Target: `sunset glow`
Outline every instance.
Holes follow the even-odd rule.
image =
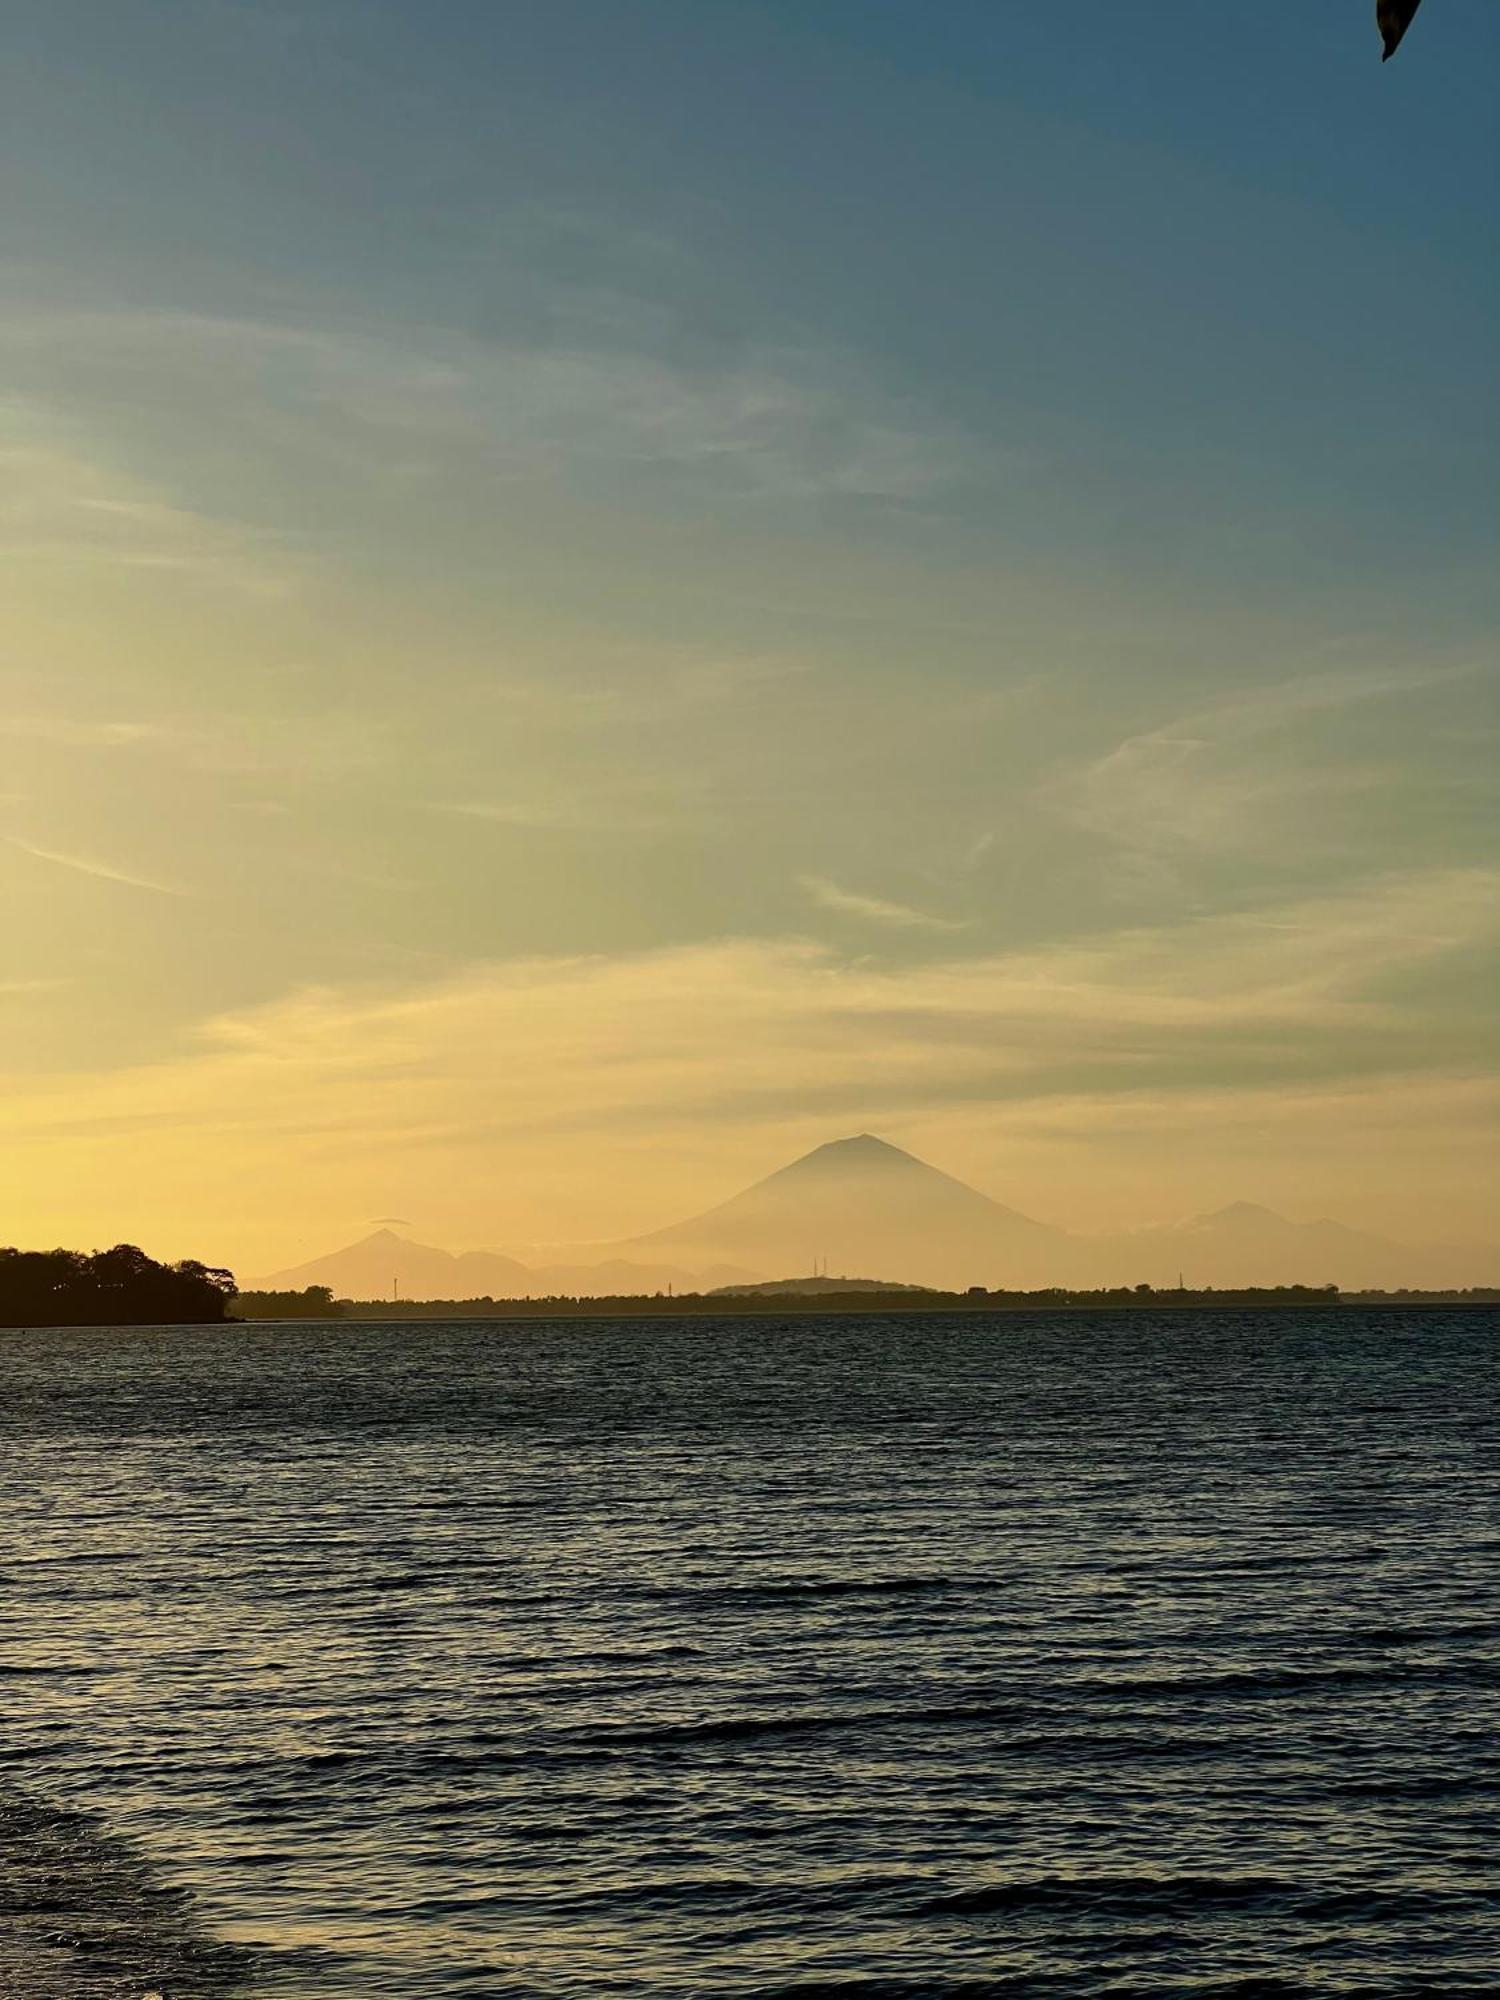
[[[1457,1],[1389,67],[1351,61],[1343,9],[1268,25],[1253,63],[1234,9],[1002,9],[829,5],[445,7],[442,35],[408,6],[100,2],[24,9],[11,108],[3,306],[6,636],[0,701],[6,1238],[197,1253],[255,1274],[341,1242],[389,1212],[454,1247],[620,1236],[671,1221],[828,1138],[870,1127],[1044,1219],[1083,1230],[1166,1220],[1241,1197],[1415,1238],[1493,1234],[1497,889],[1492,202],[1474,138],[1499,32],[1488,5]]]

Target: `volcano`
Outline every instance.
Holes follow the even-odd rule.
[[[691,1220],[634,1239],[619,1249],[627,1257],[649,1255],[696,1268],[728,1262],[778,1274],[813,1270],[943,1286],[1021,1287],[1076,1280],[1081,1247],[1065,1233],[1024,1216],[876,1136],[864,1134],[827,1143]]]

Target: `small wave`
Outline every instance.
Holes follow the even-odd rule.
[[[1012,1979],[1007,1977],[976,1979],[935,1977],[918,1980],[861,1977],[810,1979],[756,1989],[756,2000],[1007,2000],[1007,1996],[1026,1996],[1031,2000],[1053,1989],[1061,1990],[1063,1982],[1032,1974]]]
[[[945,1574],[862,1578],[788,1577],[738,1585],[662,1586],[651,1594],[703,1603],[749,1607],[792,1604],[842,1598],[874,1599],[976,1592],[994,1588],[993,1579],[983,1577],[965,1578]]]
[[[1295,1914],[1309,1920],[1359,1924],[1412,1918],[1425,1919],[1444,1912],[1492,1910],[1500,1906],[1500,1890],[1486,1886],[1468,1889],[1438,1888],[1361,1889],[1307,1894],[1302,1900]]]
[[[1466,1892],[1408,1887],[1325,1890],[1271,1876],[1167,1876],[1119,1875],[1082,1878],[1058,1877],[981,1885],[931,1898],[917,1906],[920,1915],[1045,1912],[1123,1918],[1259,1908],[1306,1921],[1391,1921],[1407,1917],[1428,1918],[1436,1912],[1464,1907],[1487,1907],[1500,1901],[1500,1892]]]
[[[1296,1694],[1432,1682],[1459,1685],[1488,1685],[1500,1680],[1500,1661],[1481,1657],[1464,1656],[1440,1660],[1378,1659],[1363,1663],[1332,1665],[1245,1667],[1198,1673],[1086,1679],[1058,1684],[1058,1691],[1074,1699],[1117,1701]]]
[[[1328,1789],[1330,1796],[1386,1800],[1439,1800],[1500,1794],[1500,1770],[1487,1772],[1431,1773],[1380,1775],[1369,1778],[1340,1779],[1329,1782]]]
[[[827,1710],[719,1717],[589,1732],[582,1740],[596,1746],[663,1746],[679,1743],[731,1741],[746,1738],[877,1728],[938,1726],[947,1723],[1013,1721],[1032,1713],[1030,1706],[1012,1702],[1000,1704],[954,1704],[911,1709]]]
[[[1194,1908],[1238,1908],[1278,1901],[1296,1892],[1294,1885],[1275,1877],[1158,1877],[1123,1875],[1085,1878],[1049,1877],[1026,1881],[986,1884],[933,1897],[918,1905],[918,1915],[980,1914],[1030,1910],[1122,1915]]]
[[[1406,1625],[1388,1624],[1353,1628],[1344,1635],[1344,1643],[1355,1645],[1429,1645],[1462,1638],[1491,1639],[1500,1634],[1500,1620],[1485,1618],[1426,1625]]]
[[[369,1761],[368,1753],[358,1750],[334,1748],[305,1752],[286,1761],[291,1770],[305,1774],[337,1770]]]
[[[992,1579],[932,1575],[867,1578],[792,1578],[718,1591],[713,1594],[730,1598],[775,1600],[830,1597],[879,1597],[974,1591],[994,1588]]]

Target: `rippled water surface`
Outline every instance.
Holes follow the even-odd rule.
[[[0,1969],[6,1994],[137,1993],[157,1951],[165,1992],[332,1996],[1474,1994],[1500,1991],[1500,1495],[1494,1312],[1344,1310],[1295,1320],[1247,1315],[299,1327],[0,1334],[0,1650],[5,1767],[0,1779]],[[43,1850],[51,1899],[114,1911],[93,1986],[42,1963],[34,1875]],[[255,1948],[254,1979],[177,1929]]]

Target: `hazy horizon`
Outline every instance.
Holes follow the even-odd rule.
[[[1187,1284],[1189,1288],[1333,1284],[1344,1290],[1500,1286],[1500,1242],[1401,1243],[1349,1230],[1332,1218],[1294,1219],[1248,1203],[1134,1230],[1092,1234],[1019,1212],[875,1135],[859,1134],[831,1141],[697,1211],[628,1239],[531,1244],[503,1241],[455,1248],[420,1241],[405,1218],[382,1218],[359,1240],[245,1282],[281,1291],[325,1283],[338,1297],[442,1299],[645,1294],[673,1289],[708,1291],[747,1281],[782,1280],[820,1270],[854,1278],[964,1290],[977,1283],[991,1289]]]
[[[1497,817],[1494,81],[1500,22],[1491,0],[1443,0],[1383,66],[1369,5],[1265,11],[1063,0],[1045,8],[852,0],[592,0],[415,10],[390,0],[13,0],[0,270],[8,636],[0,667],[4,1240],[142,1246],[263,1274],[357,1238],[383,1216],[440,1245],[620,1241],[672,1224],[834,1136],[870,1129],[1038,1220],[1103,1235],[1249,1202],[1402,1240],[1490,1239],[1499,1146],[1500,821]]]

